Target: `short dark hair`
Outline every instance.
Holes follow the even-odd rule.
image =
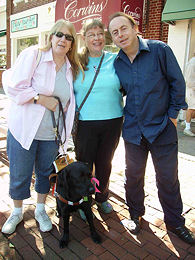
[[[131,27],[135,26],[138,31],[138,26],[136,22],[133,17],[125,13],[121,12],[115,12],[115,13],[109,16],[109,19],[108,28],[107,28],[110,33],[109,28],[110,23],[114,18],[118,17],[123,16],[121,17],[125,17],[131,22],[129,23],[133,26]]]

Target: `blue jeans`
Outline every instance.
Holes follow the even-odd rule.
[[[49,176],[53,170],[53,166],[52,164],[56,157],[58,153],[58,144],[54,141],[45,141],[33,140],[33,141],[29,150],[24,149],[20,144],[13,136],[8,130],[7,141],[7,152],[10,164],[10,186],[9,193],[12,199],[17,200],[22,200],[26,199],[30,197],[30,188],[33,170],[35,171],[35,178],[36,176],[35,185],[35,189],[37,193],[45,194],[49,192],[50,188],[49,180]]]

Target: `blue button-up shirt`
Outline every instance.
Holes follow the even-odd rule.
[[[139,144],[143,135],[151,143],[158,137],[167,124],[168,118],[177,118],[180,109],[186,109],[187,105],[185,101],[185,82],[181,70],[173,53],[170,47],[164,43],[159,41],[142,39],[138,37],[139,41],[139,50],[132,64],[126,54],[121,49],[116,58],[114,65],[122,86],[125,90],[127,94],[126,100],[126,104],[124,109],[125,119],[123,127],[123,138],[127,141],[135,144]]]

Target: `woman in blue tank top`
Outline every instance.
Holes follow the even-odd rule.
[[[108,188],[109,184],[109,179],[111,171],[111,162],[120,137],[123,120],[123,99],[120,90],[120,83],[114,69],[113,64],[116,55],[108,52],[104,52],[104,58],[98,75],[94,85],[80,112],[78,132],[75,143],[76,159],[80,161],[87,162],[91,167],[95,166],[95,177],[99,180],[100,184],[98,188],[102,193],[96,193],[95,200],[99,208],[105,213],[109,213],[113,210],[111,205],[108,201],[109,192]],[[84,79],[81,71],[74,83],[74,89],[77,108],[80,106],[90,87],[101,59],[103,54],[103,49],[105,45],[105,40],[104,25],[98,19],[88,19],[84,24],[82,30],[82,36],[85,43],[85,46],[80,54],[80,58],[85,74]],[[81,217],[85,219],[84,213],[80,211]]]

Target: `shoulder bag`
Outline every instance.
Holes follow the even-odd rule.
[[[94,77],[90,87],[80,106],[76,109],[75,114],[73,126],[72,131],[72,136],[74,144],[76,143],[76,139],[78,130],[79,116],[81,110],[91,91],[93,87],[101,67],[104,57],[105,54],[103,53],[102,57],[99,64]]]

